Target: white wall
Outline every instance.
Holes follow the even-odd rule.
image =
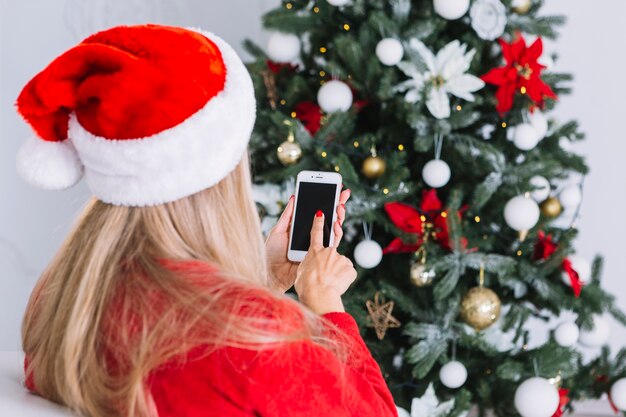
[[[278,0],[10,0],[0,0],[0,299],[0,350],[19,349],[19,326],[27,298],[38,275],[53,255],[77,213],[89,195],[83,183],[68,191],[53,193],[40,191],[26,185],[15,175],[14,162],[17,149],[29,130],[12,109],[13,103],[22,86],[52,59],[92,31],[119,23],[137,23],[149,21],[180,25],[196,25],[218,33],[238,49],[245,37],[262,37],[259,17],[262,12]],[[557,50],[562,56],[556,67],[576,74],[575,95],[562,98],[557,115],[563,118],[577,118],[588,135],[588,141],[578,147],[588,158],[593,173],[587,178],[578,245],[580,253],[590,257],[599,252],[606,256],[605,287],[617,296],[622,309],[626,309],[626,268],[623,263],[621,238],[626,235],[626,221],[622,215],[626,202],[626,165],[623,161],[626,147],[621,134],[622,105],[626,92],[621,76],[626,60],[622,53],[621,18],[626,12],[626,3],[614,2],[610,13],[591,2],[552,2],[547,3],[547,11],[567,14],[571,20],[557,46],[551,45],[548,50]],[[626,331],[612,332],[611,344],[615,347],[626,345]]]

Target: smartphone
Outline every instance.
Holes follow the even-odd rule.
[[[301,171],[297,176],[293,217],[292,216],[288,252],[288,259],[297,262],[301,262],[309,249],[310,239],[310,233],[315,213],[320,209],[324,214],[324,231],[323,244],[326,248],[334,243],[333,225],[336,220],[336,211],[341,190],[342,179],[341,175],[335,172],[307,171]]]

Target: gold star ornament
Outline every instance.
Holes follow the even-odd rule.
[[[383,340],[387,330],[390,328],[398,328],[401,324],[396,318],[391,315],[394,306],[394,302],[392,301],[385,302],[384,297],[377,291],[374,297],[374,301],[368,299],[366,302],[368,313],[367,327],[374,327],[377,336],[379,340]]]

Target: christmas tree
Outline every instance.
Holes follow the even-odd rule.
[[[258,118],[251,145],[258,203],[268,228],[293,190],[295,174],[304,169],[339,171],[351,193],[340,251],[354,258],[360,276],[345,297],[346,309],[355,316],[374,357],[378,360],[398,405],[421,416],[463,416],[474,404],[481,413],[543,417],[561,414],[573,401],[610,392],[613,406],[626,410],[626,349],[612,356],[606,347],[596,359],[584,361],[579,346],[600,347],[608,340],[608,314],[626,325],[626,317],[614,305],[614,297],[600,288],[601,257],[591,261],[574,254],[575,221],[582,199],[582,180],[588,169],[583,158],[570,151],[569,144],[583,138],[576,121],[560,122],[548,116],[561,95],[569,93],[570,75],[553,71],[555,57],[543,53],[543,38],[555,39],[563,16],[541,16],[538,0],[292,0],[265,14],[263,24],[272,33],[263,48],[250,41],[245,46],[256,59],[250,66],[257,92]],[[545,321],[551,330],[549,340],[531,346],[530,320]]]

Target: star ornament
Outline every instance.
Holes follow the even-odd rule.
[[[391,315],[394,305],[394,301],[385,301],[379,292],[375,292],[374,301],[370,300],[366,300],[366,306],[369,313],[367,327],[374,327],[377,336],[379,340],[383,340],[387,330],[390,328],[396,328],[400,327],[400,323],[396,318]]]
[[[518,33],[512,42],[508,43],[502,39],[499,39],[506,65],[491,70],[480,78],[485,82],[497,86],[496,97],[498,102],[496,108],[500,114],[504,114],[512,108],[516,91],[527,95],[536,105],[543,106],[545,98],[557,99],[556,95],[550,87],[540,77],[542,70],[547,68],[537,62],[543,52],[542,38],[538,37],[528,48],[522,35]]]

